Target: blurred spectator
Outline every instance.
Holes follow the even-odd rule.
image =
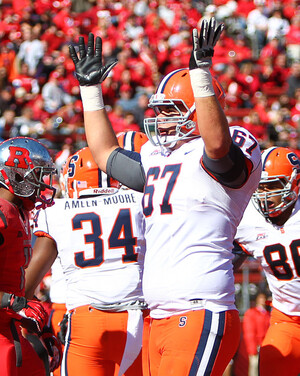
[[[10,133],[10,137],[14,137],[23,136],[36,138],[44,133],[43,125],[40,121],[34,120],[33,115],[33,111],[31,107],[24,107],[22,110],[21,114],[22,115],[15,118],[13,126],[11,129]]]
[[[267,40],[269,41],[275,38],[281,39],[285,37],[289,30],[290,25],[289,24],[288,20],[284,18],[282,9],[281,8],[279,9],[275,9],[271,15],[268,20],[267,27],[268,27],[267,34]]]
[[[133,110],[134,115],[137,123],[141,131],[144,132],[144,118],[149,117],[155,117],[154,110],[148,107],[149,99],[147,93],[140,93],[137,98],[137,102],[136,106]]]
[[[262,85],[261,86],[261,90],[263,91],[269,88],[280,87],[284,86],[285,82],[285,78],[282,73],[282,72],[279,68],[275,66],[273,62],[273,58],[270,56],[264,58],[263,62],[260,68],[259,77],[259,79]]]
[[[299,133],[296,131],[294,131],[289,134],[289,136],[287,146],[290,149],[300,158],[300,146]]]
[[[259,349],[262,342],[264,338],[270,323],[270,314],[267,308],[267,297],[265,293],[258,293],[255,299],[255,306],[251,308],[246,311],[243,318],[243,334],[245,343],[249,358],[249,376],[258,376],[258,359]]]
[[[253,61],[249,60],[246,60],[241,62],[239,71],[237,72],[236,79],[237,83],[239,83],[242,87],[244,95],[248,95],[247,102],[245,102],[246,107],[252,107],[252,105],[251,100],[257,90],[258,91],[260,88],[260,82],[257,69]]]
[[[0,116],[2,116],[5,110],[9,108],[11,108],[15,109],[16,106],[15,101],[13,94],[13,88],[10,86],[6,86],[0,90]]]
[[[108,109],[108,116],[111,122],[113,129],[116,134],[120,132],[123,132],[124,126],[124,111],[122,107],[117,103],[115,103],[113,107],[110,109]]]
[[[47,43],[47,53],[51,53],[56,50],[59,50],[60,46],[65,42],[65,37],[64,33],[60,30],[56,24],[53,23],[49,25],[49,26],[41,36],[39,40],[44,41]]]
[[[265,0],[254,0],[255,7],[256,8],[249,12],[247,19],[247,31],[248,35],[251,40],[251,44],[254,57],[258,57],[261,50],[264,46],[266,42],[266,36],[268,25],[268,15],[264,13],[266,9],[265,6]]]
[[[291,118],[296,127],[300,130],[300,87],[295,90],[295,102],[294,107],[293,105],[290,112],[291,114]]]
[[[288,64],[287,57],[286,53],[282,52],[275,58],[274,63],[274,67],[278,68],[281,72],[281,74],[285,83],[285,87],[287,84],[287,80],[290,74],[290,68]]]
[[[0,118],[0,141],[6,140],[7,139],[11,137],[11,130],[14,126],[15,120],[15,111],[12,109],[8,108],[4,110],[3,114]]]
[[[292,99],[295,99],[295,94],[297,89],[300,88],[300,60],[292,63],[290,71],[290,74],[287,80],[288,86],[287,92],[288,96]]]
[[[258,114],[261,122],[267,124],[270,122],[270,117],[268,111],[269,111],[268,100],[267,96],[261,92],[256,92],[255,97],[255,104],[253,108]]]
[[[119,98],[116,102],[116,104],[120,106],[123,110],[124,111],[133,111],[136,106],[136,100],[133,96],[133,88],[128,84],[123,84],[120,86],[119,93]]]
[[[139,131],[141,130],[138,124],[137,123],[135,116],[133,112],[132,112],[129,111],[124,113],[124,117],[123,132],[132,131]]]
[[[44,109],[51,114],[54,114],[60,108],[64,105],[72,102],[73,99],[71,95],[67,94],[59,85],[59,72],[52,72],[49,77],[49,81],[43,86],[42,91],[42,95],[44,102]]]
[[[284,49],[278,37],[275,37],[270,40],[267,43],[262,49],[260,54],[259,61],[258,59],[259,64],[263,64],[265,58],[270,57],[274,59],[282,52],[284,53]]]
[[[20,65],[22,61],[28,64],[29,70],[29,75],[34,76],[36,72],[36,69],[44,54],[44,47],[42,42],[37,38],[40,36],[35,35],[33,31],[32,26],[28,24],[24,24],[22,33],[23,41],[20,46],[17,56],[18,69],[20,73]]]
[[[209,20],[212,17],[216,17],[217,7],[217,6],[213,4],[208,4],[210,5],[207,5],[204,11],[203,17],[199,19],[197,26],[199,29],[203,19]]]
[[[159,16],[165,23],[167,25],[170,27],[172,27],[174,23],[175,18],[175,14],[174,10],[170,7],[167,0],[159,0],[158,3],[158,14]]]
[[[238,1],[237,2],[237,6],[236,13],[241,16],[247,19],[249,12],[255,9],[255,5],[253,0],[240,0]]]
[[[293,61],[295,61],[300,59],[300,10],[298,10],[298,12],[291,18],[291,22],[289,30],[286,35],[285,37],[286,41],[286,48],[288,57]]]
[[[261,146],[262,145],[265,144],[268,140],[267,124],[262,122],[260,118],[259,113],[255,110],[254,109],[250,111],[249,116],[246,117],[242,120],[244,120],[243,127],[249,130],[257,140]]]
[[[35,98],[36,96],[40,91],[38,80],[31,76],[29,72],[29,67],[27,63],[25,62],[21,62],[20,67],[19,73],[15,75],[14,79],[12,80],[12,84],[15,89],[20,88],[24,88],[26,92],[26,98],[27,100],[31,100]]]
[[[16,73],[15,61],[16,53],[13,48],[13,44],[10,42],[2,42],[0,45],[0,68],[5,68],[6,70],[8,79],[11,81],[14,77]]]

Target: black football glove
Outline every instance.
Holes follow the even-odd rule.
[[[62,347],[60,342],[54,334],[52,329],[48,327],[45,327],[43,331],[40,336],[40,337],[43,341],[47,350],[49,359],[49,368],[50,372],[52,372],[57,369],[60,365],[62,360],[63,354],[63,352]]]
[[[117,60],[112,61],[103,66],[102,63],[102,40],[98,35],[96,38],[95,49],[94,46],[94,35],[90,32],[88,38],[87,50],[86,50],[83,37],[79,37],[79,59],[76,52],[74,46],[69,45],[69,49],[70,55],[75,66],[75,72],[80,86],[89,86],[96,85],[103,82],[113,68],[117,64]]]
[[[212,64],[212,59],[214,52],[214,48],[225,26],[222,24],[216,27],[216,22],[215,18],[211,18],[208,22],[205,18],[201,24],[200,36],[197,29],[193,29],[192,40],[193,38],[193,48],[190,59],[189,64],[189,68],[190,70],[198,68],[210,68]]]
[[[64,314],[62,321],[60,321],[58,325],[60,326],[60,330],[57,334],[58,339],[59,339],[62,344],[65,344],[65,339],[67,331],[68,325],[68,314]]]

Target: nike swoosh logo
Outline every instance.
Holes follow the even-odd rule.
[[[191,150],[186,152],[183,154],[185,155],[190,153],[194,150]]]

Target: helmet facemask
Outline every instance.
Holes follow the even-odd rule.
[[[163,95],[154,94],[150,99],[149,106],[151,108],[155,111],[156,117],[154,118],[145,118],[144,123],[145,131],[151,143],[156,146],[171,148],[175,146],[178,141],[199,136],[194,134],[197,129],[196,122],[192,120],[195,114],[195,104],[190,108],[186,105],[184,101],[180,99],[173,100],[169,99],[162,99]],[[171,124],[175,124],[174,129],[174,134],[170,135],[163,135],[160,130],[160,126],[165,124],[167,125]],[[162,113],[161,108],[172,108],[177,115],[167,116],[157,116]]]
[[[294,204],[298,197],[298,195],[292,187],[297,186],[296,178],[298,174],[296,169],[294,169],[289,180],[286,175],[281,175],[263,178],[260,181],[259,186],[268,184],[273,183],[277,183],[283,187],[281,188],[275,189],[267,192],[258,188],[256,192],[253,194],[252,199],[254,205],[261,215],[268,219],[269,218],[277,217],[281,214],[292,205]],[[272,197],[281,196],[281,202],[275,207],[269,209],[269,203]]]

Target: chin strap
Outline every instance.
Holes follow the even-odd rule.
[[[4,183],[7,187],[9,191],[13,194],[15,194],[13,189],[11,185],[7,175],[4,169],[0,170],[0,171],[4,179]]]

